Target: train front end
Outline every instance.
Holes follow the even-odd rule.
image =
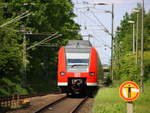
[[[93,49],[89,43],[89,42],[80,43],[84,41],[74,41],[69,43],[72,43],[67,45],[68,46],[63,47],[59,50],[58,61],[58,85],[61,89],[61,90],[69,95],[78,94],[90,94],[96,90],[98,85],[98,81],[99,69],[98,67],[99,63],[98,56],[96,51],[94,47]]]

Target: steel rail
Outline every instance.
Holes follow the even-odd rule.
[[[64,97],[60,98],[55,101],[54,101],[51,103],[47,105],[42,107],[43,108],[40,108],[32,113],[40,113],[49,107],[58,103],[67,98],[67,96],[62,96]]]
[[[78,105],[74,107],[72,111],[69,113],[77,113],[80,109],[83,104],[88,100],[88,97],[85,97]]]

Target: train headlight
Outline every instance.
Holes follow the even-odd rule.
[[[60,72],[60,75],[63,76],[65,75],[65,72]]]
[[[91,76],[94,76],[96,74],[93,72],[89,72],[90,77]]]

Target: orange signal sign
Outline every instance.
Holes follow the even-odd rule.
[[[133,101],[137,99],[139,95],[139,87],[135,82],[129,81],[125,81],[127,82],[122,83],[119,89],[120,97],[124,100],[129,101]]]

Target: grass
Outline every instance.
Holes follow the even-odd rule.
[[[150,109],[149,111],[150,105],[150,84],[148,83],[146,84],[145,85],[144,93],[141,93],[139,98],[135,101],[134,106],[134,113],[150,113]]]
[[[111,88],[103,88],[99,90],[95,98],[94,104],[92,109],[92,113],[126,113],[126,102],[120,98],[119,93],[119,87],[115,87]],[[140,94],[140,97],[136,100],[133,102],[134,108],[134,113],[150,113],[150,109],[149,111],[150,105],[150,84],[146,84],[145,86],[145,90],[144,93]]]

